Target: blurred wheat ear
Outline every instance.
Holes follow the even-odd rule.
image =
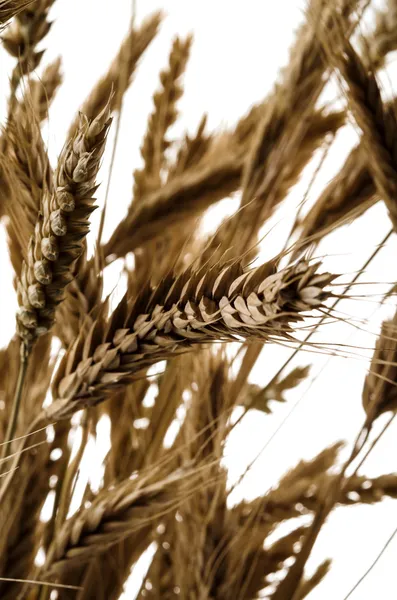
[[[254,463],[248,464],[234,484],[229,479],[227,448],[247,414],[266,420],[303,396],[302,385],[311,386],[311,356],[327,352],[349,357],[350,347],[323,341],[333,322],[348,321],[336,304],[347,301],[363,267],[345,289],[336,277],[347,273],[329,273],[319,258],[325,238],[382,202],[386,205],[385,227],[397,228],[397,129],[394,98],[386,103],[377,76],[397,46],[397,0],[378,7],[365,38],[360,23],[370,3],[359,0],[308,0],[305,19],[297,31],[287,62],[266,99],[248,108],[233,128],[209,131],[206,106],[194,131],[175,137],[190,55],[196,51],[193,35],[173,37],[168,58],[162,64],[141,147],[141,163],[128,165],[133,184],[125,215],[105,241],[101,241],[106,212],[102,207],[99,230],[90,232],[98,185],[111,176],[101,169],[113,153],[112,115],[122,128],[122,110],[135,110],[124,97],[139,69],[145,74],[145,52],[154,52],[163,17],[160,11],[130,26],[114,57],[75,113],[54,165],[50,159],[42,125],[55,129],[51,106],[62,83],[61,57],[48,64],[45,53],[55,0],[0,0],[0,22],[3,48],[13,60],[0,143],[0,225],[5,231],[18,309],[14,335],[0,351],[0,596],[2,600],[119,600],[133,569],[152,552],[134,597],[143,600],[232,600],[328,598],[327,577],[333,561],[321,555],[311,573],[305,565],[331,511],[347,505],[374,504],[397,496],[397,473],[384,473],[367,478],[361,467],[395,416],[397,375],[396,314],[384,320],[362,388],[363,423],[357,423],[357,437],[346,460],[340,460],[343,443],[337,440],[311,458],[291,461],[289,470],[252,499],[234,501]],[[340,130],[353,124],[361,137],[340,169],[315,198],[310,185],[297,212],[291,194],[320,155],[325,158]],[[269,232],[285,207],[295,214],[293,224],[273,259],[257,261],[262,235]],[[201,222],[208,208],[235,195],[239,207],[208,236],[202,233]],[[322,92],[334,72],[341,104],[324,105]],[[274,344],[285,347],[285,363],[264,359],[261,350]],[[123,290],[118,303],[104,293],[113,269]],[[96,474],[90,460],[105,448],[104,424],[109,428],[109,446]],[[378,437],[372,437],[373,424],[386,412],[392,416]],[[120,205],[109,186],[108,211]],[[303,432],[298,426],[292,449]]]

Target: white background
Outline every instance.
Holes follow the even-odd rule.
[[[112,182],[105,238],[122,217],[131,199],[132,171],[140,165],[139,147],[145,128],[147,116],[152,107],[151,97],[158,84],[158,71],[166,65],[171,42],[175,34],[184,35],[193,30],[195,40],[185,80],[185,94],[180,103],[181,117],[171,133],[176,136],[195,129],[203,113],[208,112],[209,129],[221,130],[234,124],[251,105],[263,99],[271,89],[280,67],[288,62],[288,50],[305,8],[303,0],[280,0],[270,3],[259,0],[232,1],[222,0],[174,0],[167,2],[140,0],[137,7],[137,22],[156,9],[163,8],[167,15],[159,35],[147,52],[133,84],[125,99],[120,138]],[[321,342],[351,344],[353,348],[338,349],[341,356],[329,360],[327,356],[310,353],[301,355],[297,364],[313,363],[312,378],[323,369],[319,378],[309,387],[305,381],[286,405],[275,405],[273,416],[250,413],[228,444],[226,459],[232,481],[236,480],[249,462],[255,458],[296,404],[296,409],[259,458],[234,495],[234,501],[244,496],[250,498],[262,493],[275,483],[280,475],[302,458],[309,458],[334,441],[344,438],[351,444],[362,423],[361,389],[380,320],[393,312],[392,301],[376,312],[376,293],[386,288],[367,286],[357,289],[357,294],[368,293],[369,299],[349,302],[342,309],[356,318],[365,318],[360,330],[333,324],[322,331]],[[65,81],[51,109],[49,125],[44,131],[53,161],[61,149],[68,126],[78,107],[111,60],[128,28],[131,12],[131,0],[57,0],[52,11],[55,22],[46,42],[48,49],[43,60],[43,65],[62,54]],[[397,502],[386,500],[377,505],[338,509],[329,520],[316,545],[308,566],[310,572],[325,558],[333,557],[332,571],[310,597],[314,600],[342,600],[373,560],[397,524]],[[379,204],[352,226],[334,234],[319,248],[319,254],[329,255],[325,260],[327,269],[345,273],[357,270],[390,228],[383,205]],[[396,598],[394,569],[397,539],[391,545],[372,572],[351,598],[355,600],[367,600],[378,597],[388,600]],[[4,233],[0,230],[1,285],[0,304],[0,342],[3,346],[14,333],[15,298]],[[276,226],[262,245],[262,256],[267,259],[280,248],[309,181],[314,164],[293,191],[286,207],[279,212],[266,229]],[[341,131],[310,196],[312,201],[342,163],[350,148],[357,141],[357,131],[350,125]],[[367,461],[362,471],[373,476],[397,470],[396,428],[392,426]],[[396,241],[392,240],[368,270],[365,280],[391,282],[396,278]],[[272,346],[265,349],[252,377],[255,382],[264,385],[289,353],[285,349]],[[100,448],[92,448],[84,459],[92,472],[106,449],[108,428],[104,422]],[[2,91],[7,89],[7,78],[13,63],[5,53],[0,51],[0,83]],[[223,202],[221,210],[211,210],[205,222],[207,229],[213,229],[221,215],[236,205]],[[391,55],[386,76],[381,76],[386,95],[392,94],[395,71]],[[117,280],[119,264],[107,276],[107,289],[111,289]],[[131,599],[141,567],[128,586],[125,597]],[[327,100],[337,97],[338,89],[334,86],[327,90]],[[5,92],[0,97],[1,115],[5,113]],[[109,152],[101,176],[106,183]],[[386,421],[380,418],[377,431]],[[98,200],[103,198],[104,184]]]

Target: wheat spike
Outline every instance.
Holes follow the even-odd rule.
[[[174,37],[141,148],[142,162],[135,174],[134,196],[124,220],[103,244],[101,219],[96,245],[87,237],[112,112],[121,111],[123,97],[144,53],[159,29],[160,12],[137,26],[133,6],[129,30],[109,68],[82,105],[82,113],[73,122],[58,160],[51,164],[43,137],[55,134],[49,107],[61,80],[59,59],[37,76],[30,71],[38,63],[54,0],[32,0],[29,6],[18,0],[0,1],[0,27],[11,52],[22,62],[12,61],[8,111],[0,140],[0,214],[12,263],[18,302],[17,333],[0,353],[0,598],[13,600],[116,600],[129,593],[130,573],[141,576],[144,558],[150,562],[137,596],[141,600],[254,600],[262,596],[274,600],[301,600],[313,594],[327,596],[328,559],[309,571],[305,566],[320,531],[333,510],[397,500],[397,472],[367,477],[361,466],[392,421],[396,407],[396,316],[384,320],[362,391],[365,422],[345,462],[339,441],[307,460],[297,456],[295,465],[252,499],[235,502],[235,492],[243,494],[255,459],[238,475],[227,469],[231,448],[250,418],[264,420],[300,391],[297,386],[309,375],[307,353],[355,355],[353,347],[319,338],[323,324],[350,320],[334,307],[349,294],[320,261],[310,259],[313,247],[328,233],[383,199],[397,228],[396,102],[383,102],[373,69],[385,66],[384,56],[395,47],[395,0],[385,0],[383,12],[373,3],[377,19],[366,42],[355,31],[368,0],[309,0],[307,22],[299,29],[288,62],[271,93],[231,127],[208,131],[206,112],[194,132],[173,139],[191,37]],[[351,112],[362,131],[361,141],[304,219],[304,204],[319,183],[315,152],[323,156]],[[308,175],[311,181],[299,207],[292,234],[284,241],[276,229],[285,210],[296,210],[292,190],[298,194]],[[335,69],[346,104],[341,110],[322,103],[321,93]],[[240,206],[208,239],[202,231],[214,214],[216,219],[237,200]],[[283,249],[265,264],[253,262],[263,225],[263,249],[267,254],[273,241]],[[381,433],[371,440],[372,421],[386,412],[392,413]],[[5,9],[21,12],[7,31],[3,22]],[[124,121],[119,120],[110,172],[118,159],[117,145]],[[353,286],[385,243],[381,243],[352,281]],[[98,451],[99,473],[89,459],[91,450]],[[346,476],[354,458],[361,460],[353,475]],[[392,304],[396,285],[383,297]],[[109,436],[109,449],[102,459],[103,441]],[[105,202],[114,207],[110,185]],[[214,211],[204,211],[226,198]],[[352,45],[362,48],[359,59]]]
[[[395,411],[397,407],[397,390],[396,386],[397,376],[397,341],[396,337],[397,329],[397,312],[392,320],[386,321],[382,324],[381,333],[376,343],[376,347],[373,356],[368,374],[365,380],[362,397],[363,407],[367,414],[372,414],[374,410],[377,416],[388,411]]]
[[[41,122],[46,118],[49,107],[62,80],[60,72],[60,59],[57,59],[46,68],[40,80],[41,81],[30,81],[29,90],[20,101],[16,102],[13,114],[14,118],[12,123],[14,128],[14,133],[20,132],[22,128],[34,130],[34,127],[38,131],[35,121]],[[2,193],[0,197],[0,219],[6,212],[8,199],[10,195],[19,196],[15,189],[10,188],[10,183],[7,179],[7,173],[2,172],[0,180],[2,188]],[[10,128],[10,124],[3,134],[2,144],[4,148],[9,139],[6,134]],[[23,135],[21,139],[17,141],[22,147],[25,152],[29,149],[24,147],[25,135]],[[14,180],[11,184],[19,188],[19,182]],[[37,134],[35,133],[36,140],[37,142]]]
[[[240,187],[243,164],[243,152],[241,146],[234,145],[225,152],[216,154],[212,163],[204,156],[196,169],[188,169],[183,173],[174,177],[163,187],[153,192],[136,205],[132,203],[126,218],[118,225],[103,249],[104,255],[111,259],[122,256],[164,233],[165,229],[180,222],[187,217],[193,217],[201,213],[212,204],[230,195]],[[318,147],[327,133],[333,132],[343,124],[344,118],[340,112],[335,115],[322,115],[308,132],[302,144],[301,159],[296,169],[291,170],[285,184],[289,188],[296,180],[303,165]],[[203,255],[203,263],[209,259],[226,235],[222,228]],[[240,212],[233,224],[240,219]],[[210,146],[209,153],[213,152]]]
[[[397,195],[397,124],[393,109],[382,102],[381,94],[374,75],[368,72],[357,54],[349,42],[340,33],[336,35],[339,53],[330,48],[334,41],[333,37],[326,44],[327,51],[333,64],[338,68],[348,87],[347,92],[349,104],[356,122],[363,132],[362,139],[362,148],[366,155],[367,163],[378,190],[386,204],[393,226],[397,229],[397,205],[395,199]]]
[[[4,198],[6,211],[10,219],[7,226],[10,242],[10,255],[16,274],[20,278],[23,259],[27,259],[27,251],[29,240],[33,233],[43,194],[52,191],[52,172],[38,123],[35,119],[29,106],[25,106],[26,112],[21,111],[18,119],[11,122],[8,127],[6,134],[6,153],[2,158],[3,181],[7,182],[8,195]]]
[[[268,263],[255,269],[244,271],[239,264],[194,273],[189,271],[175,279],[167,278],[157,289],[144,291],[129,310],[125,298],[110,318],[108,325],[99,320],[85,340],[79,339],[69,353],[65,355],[60,368],[54,390],[56,401],[48,410],[47,419],[67,418],[83,406],[97,403],[122,382],[128,381],[139,370],[165,358],[187,351],[192,346],[218,340],[236,340],[236,336],[266,340],[288,337],[293,323],[302,319],[301,313],[320,307],[329,294],[324,289],[335,277],[327,273],[317,274],[317,266],[302,262],[277,273],[274,263]]]
[[[92,122],[82,115],[79,130],[73,139],[64,148],[59,159],[57,169],[54,175],[54,193],[44,193],[41,206],[41,214],[36,222],[35,231],[29,243],[27,262],[23,264],[21,278],[18,285],[18,299],[21,308],[17,316],[18,330],[20,336],[29,347],[38,336],[46,332],[52,327],[56,307],[64,298],[64,289],[72,278],[71,267],[82,251],[84,238],[88,231],[88,220],[93,208],[96,176],[104,149],[108,129],[110,124],[109,111],[107,106]]]
[[[290,55],[291,59],[289,65],[282,73],[282,81],[276,87],[268,103],[247,161],[243,177],[243,191],[242,206],[247,205],[255,195],[264,198],[269,188],[266,179],[268,175],[268,164],[274,151],[281,142],[283,137],[291,138],[298,133],[296,142],[300,142],[302,134],[299,130],[303,120],[313,114],[315,103],[325,83],[324,74],[328,66],[323,57],[320,44],[318,40],[322,31],[328,29],[332,22],[333,11],[326,8],[322,13],[318,12],[322,2],[318,0],[312,0],[308,13],[321,14],[321,18],[304,24],[298,36]],[[346,29],[350,26],[349,17],[357,3],[350,0],[346,0],[338,6],[341,20]]]
[[[317,244],[321,237],[339,225],[359,216],[379,200],[373,178],[367,164],[367,153],[358,145],[350,153],[344,165],[334,179],[326,188],[303,221],[296,251],[292,253],[293,260],[311,243]],[[395,48],[392,44],[397,44],[396,28],[392,26],[397,17],[397,4],[394,0],[390,0],[391,16],[387,12],[377,11],[377,24],[371,38],[364,40],[363,59],[365,64],[369,61],[369,66],[373,71],[382,67],[387,53]],[[394,111],[395,101],[388,105],[387,110]]]
[[[10,55],[14,57],[18,60],[18,64],[14,69],[11,79],[11,89],[15,90],[19,83],[21,75],[25,75],[35,70],[38,66],[45,51],[37,51],[36,47],[48,33],[51,27],[51,23],[48,19],[48,13],[55,0],[35,0],[28,4],[26,8],[18,13],[12,24],[2,36],[3,45]]]
[[[124,538],[128,532],[136,531],[147,523],[153,521],[174,506],[174,508],[182,501],[187,491],[182,488],[187,486],[187,472],[181,471],[170,476],[163,480],[151,484],[146,481],[125,481],[109,491],[105,490],[100,493],[90,507],[81,511],[65,523],[57,535],[49,552],[47,563],[42,576],[49,577],[73,567],[82,562],[92,558],[93,553],[101,553],[111,545]]]
[[[183,89],[179,81],[185,69],[189,56],[192,39],[190,35],[185,41],[177,37],[173,43],[169,58],[168,68],[160,73],[161,89],[153,95],[154,110],[149,117],[147,129],[141,149],[144,164],[143,168],[134,172],[134,183],[133,194],[134,202],[137,202],[149,192],[161,186],[161,171],[164,166],[165,158],[165,152],[169,144],[166,138],[167,131],[177,119],[177,102],[183,93]]]

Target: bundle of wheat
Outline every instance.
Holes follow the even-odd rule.
[[[54,165],[41,127],[51,121],[51,105],[63,80],[60,58],[40,69],[44,54],[41,45],[52,28],[51,11],[57,0],[0,0],[0,19],[3,47],[13,62],[0,141],[0,227],[5,229],[18,309],[15,333],[0,352],[0,596],[6,600],[120,599],[133,567],[152,549],[150,561],[135,590],[136,599],[255,600],[294,600],[329,596],[326,577],[333,564],[324,556],[310,575],[305,567],[330,512],[342,506],[371,505],[397,497],[397,474],[389,473],[368,477],[358,472],[384,431],[369,444],[373,426],[385,412],[395,414],[397,373],[396,317],[385,318],[363,386],[364,423],[348,457],[341,463],[342,442],[334,442],[310,459],[301,460],[253,498],[234,500],[233,493],[253,466],[250,462],[235,484],[231,482],[227,448],[239,426],[252,416],[271,420],[307,382],[316,352],[349,356],[349,345],[319,341],[319,333],[348,318],[336,310],[337,302],[347,300],[362,268],[342,293],[337,273],[327,273],[327,258],[310,258],[331,232],[384,202],[394,231],[397,226],[397,129],[394,99],[385,103],[377,76],[397,46],[397,0],[375,8],[374,23],[366,37],[359,26],[369,4],[363,0],[310,0],[287,63],[272,91],[228,129],[210,131],[204,109],[196,129],[173,140],[184,88],[183,79],[194,44],[193,36],[175,37],[153,101],[141,147],[141,164],[131,166],[132,196],[124,217],[105,240],[106,206],[113,196],[108,184],[97,230],[90,234],[103,158],[111,143],[110,178],[126,95],[142,57],[159,31],[164,16],[158,11],[137,26],[134,18],[112,62],[76,112]],[[352,120],[362,136],[332,180],[296,216],[290,233],[270,260],[251,264],[260,251],[260,230],[269,231],[312,164]],[[240,206],[208,236],[198,226],[209,207],[234,195]],[[86,464],[91,447],[104,447],[103,424],[109,427],[109,448],[100,461],[100,477],[90,477]],[[344,107],[324,105],[322,93],[333,72]],[[277,344],[293,350],[282,365],[259,356]],[[109,292],[108,277],[114,268],[125,289]],[[352,473],[348,469],[362,451],[361,461]],[[263,366],[259,380],[252,375],[255,365]]]

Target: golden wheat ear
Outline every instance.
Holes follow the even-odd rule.
[[[18,299],[20,307],[17,317],[18,333],[28,347],[40,336],[50,330],[53,324],[57,305],[63,300],[65,288],[72,279],[72,266],[83,250],[83,241],[89,230],[89,217],[95,208],[93,195],[97,188],[95,181],[105,146],[107,133],[111,122],[108,105],[92,122],[82,114],[79,128],[73,139],[67,143],[62,152],[54,176],[54,193],[45,192],[41,205],[41,211],[35,226],[35,231],[29,242],[28,257],[22,268],[22,272],[18,287]]]
[[[301,320],[306,312],[320,307],[330,294],[327,288],[335,276],[317,272],[318,266],[303,261],[278,273],[274,263],[267,263],[258,268],[244,271],[239,264],[194,272],[189,270],[175,279],[169,276],[154,291],[149,288],[142,293],[129,309],[126,296],[107,322],[103,315],[92,327],[88,336],[77,340],[72,349],[65,354],[55,381],[53,393],[56,400],[48,409],[47,418],[51,420],[67,418],[82,407],[94,404],[106,398],[111,391],[131,380],[138,371],[155,363],[187,351],[197,344],[248,339],[274,340],[289,338],[293,323]]]
[[[110,546],[125,538],[126,534],[138,531],[151,523],[155,523],[185,500],[195,483],[197,477],[194,471],[186,469],[179,469],[163,479],[154,473],[149,478],[144,476],[124,481],[116,486],[101,491],[91,505],[66,521],[55,537],[48,553],[46,564],[42,574],[43,578],[56,576],[66,572],[92,559],[93,554],[101,554]]]

